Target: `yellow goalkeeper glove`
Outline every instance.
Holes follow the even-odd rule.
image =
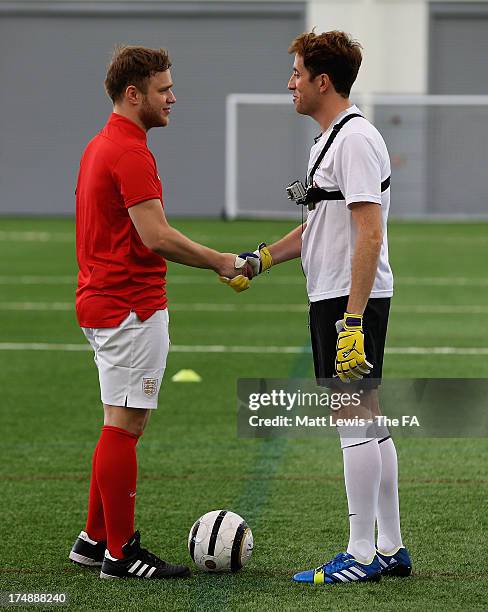
[[[261,243],[256,251],[252,252],[244,252],[237,256],[235,262],[235,269],[241,269],[248,263],[251,269],[253,277],[269,269],[273,264],[272,256],[265,243]],[[230,286],[235,291],[239,293],[249,288],[250,284],[250,279],[243,275],[239,275],[231,279],[221,276],[218,277],[222,282]]]
[[[219,276],[220,281],[228,285],[235,291],[239,293],[249,288],[250,284],[250,280],[245,276],[241,274],[242,275],[238,275],[231,279],[227,278],[228,277]]]
[[[366,359],[364,348],[364,335],[362,327],[362,315],[353,314],[345,312],[343,320],[337,322],[336,327],[338,334],[336,349],[336,356],[335,367],[337,375],[341,381],[346,383],[356,380],[362,379],[364,374],[368,374],[373,367]]]
[[[259,244],[258,248],[253,252],[246,252],[242,253],[237,257],[247,262],[250,266],[253,273],[253,277],[269,269],[273,264],[273,260],[270,252],[265,242]]]
[[[250,285],[250,281],[248,277],[242,274],[240,274],[232,278],[225,277],[223,276],[219,276],[220,281],[225,284],[229,285],[233,290],[239,293],[248,289]],[[234,266],[236,270],[243,268],[247,263],[246,259],[238,255],[236,257]]]

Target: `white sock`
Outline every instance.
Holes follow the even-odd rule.
[[[377,522],[378,530],[377,547],[379,551],[385,554],[392,554],[399,548],[403,546],[400,529],[400,523],[398,489],[398,470],[396,449],[392,439],[388,438],[378,444],[381,457],[381,476],[378,500]]]
[[[375,526],[381,470],[381,458],[377,438],[365,442],[343,448],[344,471],[345,483],[349,509],[350,537],[347,552],[354,556],[359,562],[370,564],[375,554]]]

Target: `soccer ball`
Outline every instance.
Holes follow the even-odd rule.
[[[253,536],[251,531],[244,519],[236,513],[225,510],[215,510],[205,514],[195,522],[189,533],[188,544],[190,555],[198,567],[208,572],[238,571],[250,559],[253,548]]]

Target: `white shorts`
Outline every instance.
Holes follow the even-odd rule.
[[[146,409],[157,409],[158,396],[165,368],[170,343],[168,330],[169,318],[167,310],[158,310],[149,318],[143,322],[138,317],[135,312],[131,312],[121,325],[115,328],[81,328],[96,354],[94,358],[98,369],[102,403],[109,405]]]

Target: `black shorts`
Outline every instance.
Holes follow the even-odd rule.
[[[347,308],[348,296],[328,299],[310,303],[309,313],[311,340],[316,380],[331,379],[335,373],[335,366],[337,335],[335,323],[343,318]],[[370,385],[375,388],[382,376],[383,359],[391,298],[370,298],[363,315],[363,329],[365,337],[365,352],[367,360],[374,366],[371,372],[364,378],[372,378],[377,382]]]

